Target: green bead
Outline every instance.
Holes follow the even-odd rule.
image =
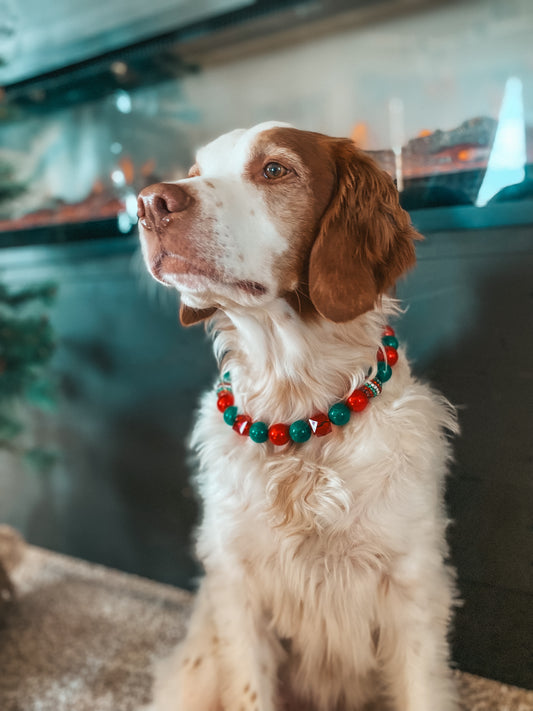
[[[228,382],[231,380],[231,376],[230,371],[226,371],[223,375],[223,380]]]
[[[289,435],[294,442],[301,443],[306,442],[311,436],[311,429],[309,425],[306,421],[302,420],[298,420],[291,424],[289,428]]]
[[[230,406],[225,409],[223,416],[224,420],[228,425],[233,426],[237,415],[237,406]]]
[[[257,443],[262,443],[268,440],[268,426],[263,422],[259,421],[252,424],[249,431],[249,435],[252,440]]]
[[[399,344],[398,340],[395,336],[387,335],[389,336],[384,336],[382,339],[382,344],[385,346],[389,346],[393,348],[397,349]]]
[[[388,381],[392,374],[392,370],[390,366],[384,362],[378,362],[377,371],[377,376],[382,383]]]
[[[329,409],[328,416],[332,423],[338,426],[342,426],[348,423],[350,416],[350,409],[343,403],[336,403]]]

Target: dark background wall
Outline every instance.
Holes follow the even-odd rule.
[[[52,366],[62,394],[56,413],[37,417],[34,424],[43,443],[53,442],[61,455],[57,466],[46,475],[28,471],[4,454],[0,460],[0,519],[18,528],[30,542],[176,585],[191,587],[198,571],[189,553],[189,534],[198,511],[188,481],[184,441],[190,427],[198,394],[212,383],[216,366],[202,328],[183,330],[178,325],[176,296],[148,280],[132,238],[67,245],[0,250],[0,273],[4,281],[17,286],[52,279],[60,286],[52,316],[59,344]],[[449,534],[465,607],[458,611],[454,647],[455,660],[462,669],[533,688],[533,565],[532,465],[533,345],[533,230],[528,227],[507,228],[433,233],[418,248],[419,266],[398,289],[408,310],[396,327],[419,376],[431,382],[459,406],[462,435],[455,444],[456,459],[448,489],[449,512],[454,521]]]

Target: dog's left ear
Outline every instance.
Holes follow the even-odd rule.
[[[196,324],[208,318],[216,312],[216,308],[200,309],[195,309],[186,305],[181,302],[179,314],[181,324],[186,327]]]
[[[337,139],[331,144],[335,159],[337,183],[332,199],[322,219],[319,232],[311,251],[309,266],[309,292],[312,303],[321,315],[334,322],[346,322],[373,308],[379,296],[387,291],[403,273],[415,263],[414,240],[422,238],[411,225],[409,215],[400,207],[397,190],[390,176],[367,155],[347,139]]]

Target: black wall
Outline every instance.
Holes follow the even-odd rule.
[[[52,319],[60,342],[52,367],[60,385],[61,399],[56,413],[35,418],[40,439],[54,443],[62,455],[59,463],[49,475],[27,471],[5,454],[0,455],[0,519],[20,529],[30,542],[180,586],[191,586],[197,570],[189,554],[189,535],[197,509],[188,483],[184,444],[199,393],[213,382],[216,367],[202,328],[183,330],[178,325],[176,296],[148,280],[132,240],[124,239],[66,246],[16,248],[0,250],[0,278],[15,286],[53,278],[60,288]],[[417,373],[445,393],[460,409],[462,436],[456,443],[456,461],[448,488],[450,516],[455,520],[449,534],[465,607],[458,610],[454,656],[460,668],[533,688],[533,618],[532,408],[533,404],[533,229],[515,228],[433,233],[418,248],[419,266],[397,290],[408,310],[396,327]]]

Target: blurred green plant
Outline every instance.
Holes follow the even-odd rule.
[[[55,454],[40,447],[30,447],[22,441],[25,427],[23,414],[27,407],[36,407],[42,410],[52,410],[56,403],[55,388],[47,367],[55,349],[55,337],[45,309],[53,303],[56,293],[56,285],[46,284],[13,290],[0,283],[0,448],[19,454],[29,463],[40,470],[50,469],[55,460]]]

